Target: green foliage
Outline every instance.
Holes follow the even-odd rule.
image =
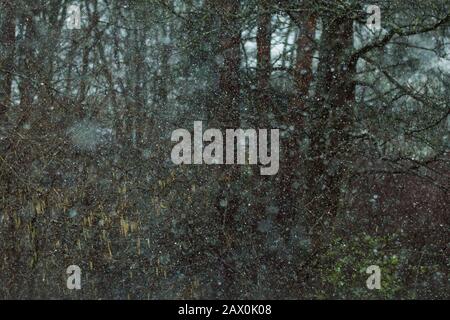
[[[402,282],[401,269],[402,264],[406,263],[406,257],[402,255],[399,251],[391,248],[396,239],[396,235],[382,236],[373,236],[363,233],[349,239],[344,239],[340,237],[333,240],[323,258],[323,264],[324,268],[321,271],[321,280],[323,281],[325,289],[320,291],[319,295],[325,297],[360,299],[387,299],[398,298],[403,291],[404,285]],[[366,268],[372,265],[376,265],[380,267],[381,271],[381,290],[369,290],[366,286],[366,279],[371,275],[366,273]]]

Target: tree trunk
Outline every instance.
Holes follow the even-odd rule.
[[[294,187],[295,182],[298,177],[298,172],[303,165],[301,162],[301,156],[300,143],[304,126],[302,113],[304,110],[306,99],[312,80],[312,61],[314,49],[314,36],[316,28],[316,18],[314,14],[311,14],[300,21],[297,20],[299,31],[297,41],[297,53],[294,71],[295,94],[289,106],[288,118],[285,119],[289,132],[289,136],[283,144],[283,157],[281,173],[280,203],[281,207],[279,219],[287,226],[282,230],[286,230],[285,237],[289,235],[289,226],[295,222],[298,211],[297,203],[300,199],[299,192],[299,187]]]
[[[335,217],[338,211],[342,178],[349,169],[349,154],[351,150],[348,139],[348,130],[351,126],[354,97],[354,85],[355,67],[349,67],[348,60],[353,47],[353,20],[348,17],[323,17],[323,30],[320,46],[320,60],[317,75],[317,87],[315,99],[310,112],[309,127],[310,144],[307,165],[308,170],[307,185],[307,207],[308,211],[307,218],[312,238],[313,248],[318,248],[325,236],[329,234]]]
[[[20,106],[22,113],[21,118],[18,122],[18,126],[20,126],[30,119],[31,115],[33,95],[34,95],[34,90],[31,79],[35,78],[35,67],[33,63],[35,57],[32,48],[30,47],[35,35],[33,16],[27,13],[22,16],[22,22],[25,28],[24,36],[26,40],[21,47],[21,65],[23,68],[21,80],[19,84]]]
[[[0,43],[3,54],[0,57],[0,64],[1,68],[0,73],[0,122],[3,122],[5,114],[11,101],[12,89],[12,83],[14,68],[15,44],[15,34],[16,30],[14,9],[12,1],[6,0],[1,2],[2,11],[4,11],[4,20],[2,26],[2,32],[0,36]]]
[[[265,128],[267,120],[266,115],[268,111],[268,106],[270,103],[270,92],[269,94],[270,86],[271,64],[271,57],[270,53],[271,47],[271,15],[269,3],[269,0],[263,0],[260,4],[259,9],[257,39],[256,37],[257,47],[257,74],[256,72],[257,80],[257,104],[256,109],[258,113],[256,116],[258,124],[261,128]]]
[[[220,53],[223,57],[223,63],[219,71],[219,96],[218,105],[216,108],[216,116],[222,130],[229,128],[238,128],[240,121],[240,47],[241,40],[240,23],[238,17],[240,6],[239,1],[229,0],[215,0],[215,4],[218,11],[218,17],[220,20]],[[236,235],[236,227],[234,220],[240,206],[240,200],[238,188],[240,176],[239,166],[235,165],[224,165],[220,176],[221,189],[218,194],[216,202],[216,207],[223,223],[223,231],[221,237],[221,254],[222,268],[224,283],[222,292],[224,297],[229,299],[235,298],[237,294],[235,277],[236,273],[234,259],[237,238]]]

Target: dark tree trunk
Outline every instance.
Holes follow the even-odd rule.
[[[314,49],[314,36],[316,28],[316,18],[314,14],[310,15],[296,21],[299,28],[299,32],[297,40],[297,55],[294,70],[295,94],[289,106],[288,118],[285,120],[289,131],[287,140],[283,143],[283,153],[282,166],[280,171],[281,177],[280,203],[281,207],[279,219],[288,225],[282,229],[286,231],[285,238],[289,233],[289,226],[295,222],[298,207],[297,203],[300,199],[299,192],[299,188],[294,187],[299,171],[302,166],[300,144],[304,127],[302,112],[304,111],[307,96],[312,80],[312,61]]]
[[[309,132],[310,144],[307,165],[308,172],[307,181],[307,195],[308,223],[312,237],[314,248],[318,248],[329,233],[339,208],[340,191],[342,180],[349,169],[349,154],[351,149],[348,140],[348,130],[351,126],[355,88],[353,79],[355,74],[355,67],[349,67],[348,60],[353,47],[353,19],[345,17],[323,17],[323,30],[320,46],[321,52],[317,75],[317,87],[315,99],[311,109],[309,122],[310,128]]]
[[[86,99],[88,92],[89,88],[87,78],[89,71],[89,65],[91,52],[94,48],[95,44],[93,44],[90,40],[93,32],[96,32],[100,17],[98,11],[97,0],[93,1],[92,0],[93,10],[91,14],[90,4],[87,0],[85,5],[90,20],[89,25],[86,32],[87,39],[82,51],[81,72],[80,82],[79,86],[78,99],[76,109],[77,116],[81,119],[86,116],[86,109],[82,106],[86,103]]]
[[[215,0],[214,2],[218,11],[218,16],[220,20],[220,53],[223,57],[223,63],[219,71],[219,99],[215,114],[222,130],[229,128],[238,128],[240,121],[240,47],[241,41],[240,22],[238,16],[240,8],[239,1],[231,0]],[[235,222],[235,218],[240,206],[240,200],[238,187],[240,176],[239,166],[235,165],[224,165],[220,177],[221,189],[218,194],[216,202],[216,207],[223,223],[223,231],[221,237],[221,254],[222,268],[224,283],[222,292],[224,298],[231,298],[237,295],[235,281],[236,272],[234,260],[237,237],[236,238],[237,230]]]
[[[22,19],[25,30],[24,34],[25,40],[20,48],[21,52],[21,64],[23,76],[19,84],[20,104],[22,111],[21,119],[19,120],[18,125],[19,126],[29,120],[31,116],[32,102],[33,96],[35,91],[31,79],[35,78],[35,68],[34,61],[35,57],[31,45],[34,40],[35,32],[33,16],[27,13],[28,14],[23,14]]]
[[[1,68],[0,73],[0,121],[2,121],[11,101],[12,89],[12,83],[14,68],[15,44],[15,31],[16,33],[15,16],[13,2],[8,0],[1,1],[1,6],[4,16],[4,20],[1,28],[2,32],[0,36],[0,43],[2,54],[0,57],[0,64]]]
[[[271,13],[270,11],[269,0],[263,0],[260,4],[259,9],[257,39],[256,37],[257,47],[257,109],[258,113],[256,116],[258,125],[265,128],[266,122],[266,115],[268,111],[268,106],[270,103],[270,92],[271,58],[270,52],[271,48]]]

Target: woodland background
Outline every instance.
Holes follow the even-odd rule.
[[[0,0],[0,297],[4,299],[108,299],[252,298],[257,299],[373,299],[449,299],[449,142],[450,32],[449,1],[432,0],[410,1],[302,0],[282,1],[268,0],[164,0],[132,1]],[[280,171],[274,176],[260,176],[257,166],[174,166],[170,159],[172,130],[179,128],[193,129],[193,122],[202,120],[205,128],[280,128],[281,137]],[[82,268],[82,291],[66,289],[66,268],[74,263]],[[382,290],[366,289],[366,267],[379,264],[382,272]],[[72,3],[81,5],[81,29],[69,30],[66,25],[67,9]],[[382,13],[381,30],[367,28],[367,4],[379,5]]]

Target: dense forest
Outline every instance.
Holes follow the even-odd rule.
[[[0,0],[0,299],[449,299],[450,116],[450,4],[448,0],[141,0]],[[204,129],[250,128],[279,129],[279,171],[273,175],[260,175],[260,165],[199,165],[175,164],[171,159],[173,131],[181,127],[193,133],[194,121],[201,121]],[[81,268],[81,290],[67,288],[67,268],[73,264]],[[381,289],[368,290],[366,268],[375,265],[381,269]]]

